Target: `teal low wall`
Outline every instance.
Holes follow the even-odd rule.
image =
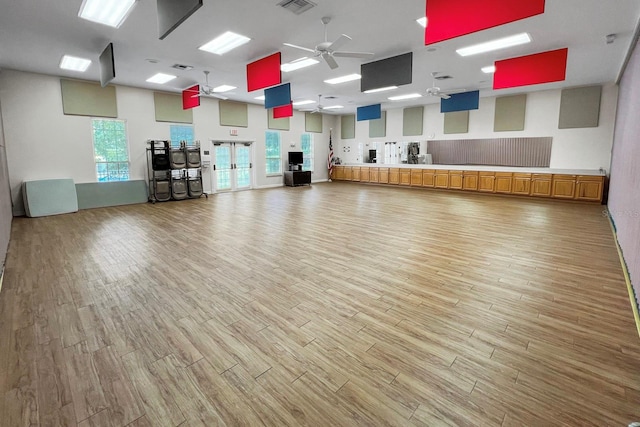
[[[75,184],[76,188],[79,209],[87,209],[141,203],[145,203],[148,201],[147,184],[143,179],[136,181],[105,182],[91,183],[85,183]]]

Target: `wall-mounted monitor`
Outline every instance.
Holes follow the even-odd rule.
[[[413,54],[410,52],[405,54],[361,65],[361,92],[369,90],[392,86],[400,86],[412,83],[412,64]]]
[[[102,87],[104,87],[114,79],[116,75],[114,58],[113,43],[109,43],[107,46],[99,56],[100,76],[100,82]]]
[[[158,21],[159,39],[162,40],[165,38],[203,5],[203,0],[157,0],[157,11]]]
[[[289,152],[288,155],[288,163],[292,165],[296,165],[305,163],[304,162],[303,157],[303,152]]]

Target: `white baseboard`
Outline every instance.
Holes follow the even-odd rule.
[[[4,266],[1,266],[0,269],[0,290],[1,292],[3,282],[4,274]]]

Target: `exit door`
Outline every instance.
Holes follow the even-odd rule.
[[[229,142],[214,142],[213,177],[213,187],[216,192],[233,191],[243,190],[252,188],[253,184],[251,143]]]

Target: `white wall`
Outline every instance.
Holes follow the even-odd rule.
[[[1,278],[10,238],[12,219],[12,206],[9,188],[9,178],[7,165],[2,118],[1,115],[1,105],[0,108],[0,276]]]
[[[525,122],[525,130],[518,132],[494,132],[495,97],[480,98],[479,109],[470,111],[469,132],[465,134],[444,134],[444,114],[440,113],[440,103],[425,105],[423,136],[402,137],[403,117],[403,108],[387,109],[387,136],[383,138],[369,138],[369,121],[356,122],[356,139],[340,140],[336,149],[336,155],[342,159],[344,163],[357,162],[358,143],[394,141],[394,142],[457,139],[503,138],[512,137],[553,137],[553,144],[550,167],[564,169],[608,169],[611,157],[618,91],[618,87],[614,85],[603,86],[599,127],[578,129],[558,129],[558,121],[560,106],[561,90],[551,90],[528,93],[527,98]],[[340,128],[336,133],[340,137]]]
[[[3,70],[0,74],[0,102],[3,106],[2,114],[9,170],[10,183],[15,215],[24,215],[20,189],[21,183],[26,180],[72,178],[77,183],[96,182],[90,118],[79,116],[68,116],[63,114],[59,77],[8,70]],[[151,139],[168,139],[170,123],[155,122],[153,91],[116,85],[118,118],[126,120],[130,152],[131,180],[146,179],[146,140]],[[265,177],[264,136],[267,129],[267,112],[262,105],[249,105],[249,128],[238,128],[238,136],[230,137],[228,128],[219,125],[218,100],[211,98],[203,98],[201,106],[194,109],[194,129],[196,139],[201,141],[203,148],[209,147],[209,139],[254,141],[255,188],[282,185],[282,176]],[[312,178],[314,182],[327,180],[326,160],[328,152],[329,128],[336,128],[336,117],[324,115],[323,134],[314,134],[315,169]],[[305,129],[305,114],[296,111],[291,119],[291,131],[281,131],[283,156],[286,161],[288,151],[300,151],[300,138]],[[205,191],[211,191],[211,178],[207,170],[204,177]]]

